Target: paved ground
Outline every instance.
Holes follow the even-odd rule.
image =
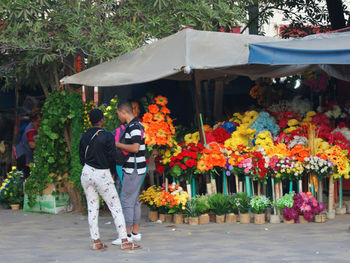
[[[106,251],[92,251],[87,226],[87,217],[71,213],[58,215],[34,214],[21,211],[13,211],[0,208],[0,263],[25,262],[128,262],[136,263],[141,262],[201,262],[302,262],[350,262],[349,256],[350,248],[350,233],[348,229],[350,222],[350,215],[339,216],[335,219],[323,224],[316,223],[287,225],[283,224],[274,225],[270,224],[263,225],[213,224],[199,226],[179,225],[175,227],[168,224],[158,224],[143,222],[142,227],[143,240],[139,243],[143,246],[143,250],[124,252],[118,247],[110,245]],[[109,243],[115,238],[114,226],[110,216],[100,216],[100,228],[102,240]]]

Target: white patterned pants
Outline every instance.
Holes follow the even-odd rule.
[[[94,240],[99,239],[100,237],[98,225],[99,203],[99,194],[108,206],[113,218],[119,237],[123,239],[127,237],[126,229],[125,225],[125,221],[120,202],[119,197],[117,192],[109,169],[97,169],[85,164],[82,171],[81,179],[81,183],[85,193],[87,201],[88,213],[88,220],[91,238]]]

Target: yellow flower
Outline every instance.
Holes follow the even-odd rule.
[[[306,117],[309,118],[310,118],[316,115],[316,112],[314,111],[309,111],[308,113],[307,111]]]
[[[12,171],[17,169],[16,166],[12,166]]]
[[[300,123],[298,120],[294,119],[290,119],[288,122],[288,126],[291,126],[289,127],[299,125]]]

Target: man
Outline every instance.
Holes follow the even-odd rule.
[[[124,219],[118,194],[115,188],[111,173],[115,174],[115,167],[116,151],[114,143],[114,138],[111,133],[104,131],[102,128],[104,124],[104,115],[100,109],[94,109],[88,114],[93,127],[89,129],[82,135],[79,152],[81,162],[83,166],[81,178],[81,183],[85,193],[88,207],[88,219],[91,238],[94,240],[93,250],[98,250],[108,248],[105,244],[101,242],[98,226],[99,200],[99,195],[101,196],[111,211],[118,234],[121,238],[121,249],[126,250],[135,249],[141,247],[128,241],[127,236]]]
[[[31,122],[26,126],[19,143],[15,148],[15,152],[17,161],[17,168],[22,171],[25,178],[29,178],[30,174],[29,164],[33,162],[33,152],[35,148],[35,140],[38,133],[38,129],[41,119],[41,114],[39,108],[33,108],[30,114],[30,118]]]
[[[145,156],[146,150],[144,139],[144,134],[142,126],[134,115],[132,106],[130,102],[125,101],[119,103],[117,109],[117,113],[119,120],[127,126],[125,133],[125,143],[115,142],[116,147],[124,151],[129,152],[129,157],[123,166],[123,184],[121,196],[121,201],[125,218],[128,237],[128,241],[141,241],[141,235],[139,231],[139,225],[141,218],[141,207],[139,201],[139,192],[143,177],[146,172],[146,160]],[[120,244],[121,242],[120,237],[111,243],[114,244]]]

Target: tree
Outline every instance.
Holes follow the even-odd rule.
[[[105,0],[91,0],[87,1],[73,0],[64,0],[60,1],[46,0],[31,1],[27,0],[1,0],[0,5],[1,28],[0,33],[0,49],[1,73],[7,84],[6,87],[25,83],[40,84],[46,95],[51,91],[59,88],[59,79],[66,75],[70,75],[80,70],[80,57],[83,69],[112,58],[143,45],[149,38],[159,38],[167,36],[178,31],[181,25],[191,26],[197,29],[218,31],[219,26],[229,28],[235,24],[245,20],[245,13],[236,2],[228,0],[199,1],[163,0],[144,1],[134,0],[125,1]]]

